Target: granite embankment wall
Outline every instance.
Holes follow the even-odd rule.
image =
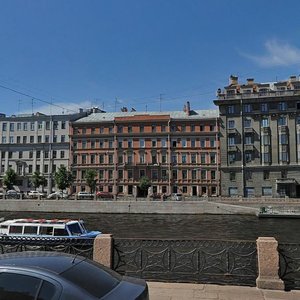
[[[153,213],[162,214],[239,214],[254,215],[258,212],[258,208],[249,207],[238,205],[206,201],[119,201],[105,201],[83,200],[28,200],[2,199],[0,202],[0,211],[26,211],[49,212],[76,212],[97,213],[128,213],[149,214]]]

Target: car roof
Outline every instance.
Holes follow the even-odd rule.
[[[81,256],[80,256],[63,253],[42,251],[26,251],[22,252],[16,252],[4,254],[0,255],[0,267],[6,266],[17,267],[31,267],[39,269],[43,269],[59,274],[65,271],[83,261],[87,259]]]

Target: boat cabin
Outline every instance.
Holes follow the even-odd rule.
[[[7,220],[0,223],[0,235],[19,236],[47,237],[94,237],[101,232],[98,231],[88,232],[85,228],[83,220],[72,220],[68,219],[64,220],[54,219],[50,220],[42,219],[14,219],[12,220]]]

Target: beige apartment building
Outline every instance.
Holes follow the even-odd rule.
[[[76,179],[73,188],[73,192],[84,191],[90,191],[85,181],[85,174],[88,169],[94,169],[97,173],[97,190],[125,196],[142,195],[142,191],[138,188],[141,177],[146,176],[151,180],[151,190],[153,194],[162,194],[181,193],[187,196],[219,196],[219,178],[218,174],[219,158],[218,123],[218,112],[214,110],[191,110],[189,102],[187,102],[183,111],[147,112],[128,111],[124,109],[120,112],[111,113],[103,112],[93,113],[72,123],[70,136],[71,150],[71,166],[73,175]]]
[[[220,118],[220,127],[221,163],[220,167],[221,183],[221,196],[268,197],[300,197],[300,81],[296,76],[292,76],[286,81],[263,83],[259,83],[250,78],[246,83],[239,83],[237,76],[231,76],[229,85],[222,90],[218,89],[217,98],[214,102],[219,108]]]
[[[33,189],[30,182],[30,179],[36,170],[46,177],[48,183],[45,191],[50,193],[54,187],[53,176],[57,168],[63,165],[69,168],[69,154],[70,150],[69,135],[69,121],[88,115],[81,110],[79,113],[64,115],[47,115],[39,113],[7,116],[0,113],[0,190],[4,188],[2,181],[4,175],[8,168],[12,168],[18,175],[18,181],[14,188],[19,191],[26,192]]]

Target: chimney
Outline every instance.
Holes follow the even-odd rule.
[[[191,102],[187,101],[186,106],[186,114],[189,115],[190,115],[190,103]]]
[[[248,78],[247,81],[248,86],[249,85],[253,85],[254,83],[254,78]]]
[[[238,83],[238,77],[233,75],[230,76],[229,84],[232,85],[237,85]]]

